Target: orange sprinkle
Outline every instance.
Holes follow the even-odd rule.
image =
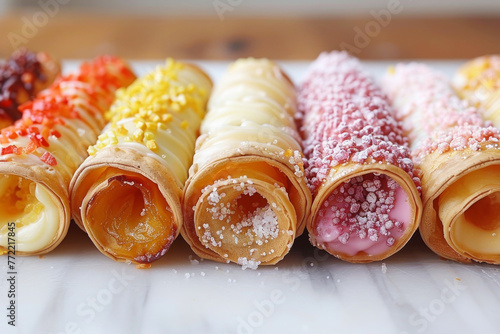
[[[24,147],[24,153],[28,154],[31,153],[37,149],[37,145],[34,142],[30,141],[26,147],[25,149]]]
[[[53,166],[57,165],[57,162],[55,158],[51,153],[47,152],[45,152],[40,158],[40,160],[46,163],[51,166]]]
[[[1,153],[2,155],[6,154],[10,154],[15,153],[17,154],[17,146],[15,145],[10,145],[6,147],[4,147],[2,148]]]
[[[61,136],[60,132],[56,130],[52,129],[50,132],[50,135],[52,135],[56,137],[56,138],[60,138]]]
[[[47,89],[42,92],[32,101],[26,102],[18,108],[22,113],[22,118],[13,125],[0,131],[0,143],[7,146],[1,150],[2,154],[16,153],[14,154],[30,154],[39,147],[49,147],[48,139],[51,135],[60,138],[62,134],[54,129],[54,125],[65,125],[67,120],[77,119],[83,122],[88,123],[78,112],[82,109],[92,115],[98,112],[103,114],[108,105],[112,102],[114,95],[112,94],[116,89],[128,85],[134,80],[135,76],[124,61],[119,58],[111,56],[101,56],[90,62],[83,63],[78,72],[61,77]],[[27,136],[30,140],[25,147],[18,147],[9,145],[20,136],[23,137]],[[57,163],[54,157],[49,154],[44,154],[42,160],[53,166]],[[74,94],[68,92],[66,88],[68,84],[72,85],[76,83],[78,92]],[[79,86],[78,82],[85,83]]]

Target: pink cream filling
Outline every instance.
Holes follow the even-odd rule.
[[[316,225],[314,239],[328,249],[334,252],[353,256],[360,252],[364,252],[369,255],[375,256],[383,253],[390,249],[399,239],[410,225],[412,213],[408,196],[398,183],[391,178],[385,175],[366,174],[352,179],[338,187],[334,190],[323,204],[319,211],[315,221]]]

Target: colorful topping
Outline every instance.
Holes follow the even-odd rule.
[[[82,64],[78,73],[59,78],[52,86],[41,93],[32,101],[26,103],[19,107],[23,114],[21,119],[17,121],[14,125],[1,130],[0,141],[2,148],[2,155],[13,153],[18,154],[37,154],[42,161],[52,166],[57,164],[56,153],[47,154],[46,149],[62,140],[72,140],[62,135],[61,131],[65,128],[70,129],[75,136],[100,130],[101,125],[98,125],[106,108],[111,102],[116,89],[129,83],[135,77],[124,62],[114,57],[102,56],[92,62]],[[56,149],[57,153],[62,155],[65,153]],[[65,147],[66,151],[72,148]]]
[[[456,89],[465,97],[478,106],[482,105],[493,94],[500,90],[500,55],[493,55],[491,56],[485,56],[477,58],[465,64],[458,72],[453,82]]]
[[[410,64],[399,64],[385,77],[384,86],[397,111],[397,116],[404,124],[404,129],[408,132],[412,142],[413,154],[418,162],[422,161],[427,155],[436,151],[443,153],[451,151],[462,151],[468,149],[477,151],[487,148],[497,147],[500,136],[499,130],[491,126],[489,122],[483,121],[478,110],[458,98],[452,90],[446,77],[439,73],[433,71],[425,65],[414,63]]]
[[[387,163],[400,167],[413,178],[416,186],[420,189],[420,182],[410,156],[410,152],[400,124],[394,119],[393,112],[384,95],[369,76],[363,72],[358,61],[344,52],[333,52],[329,54],[324,53],[314,62],[300,90],[298,98],[301,114],[299,121],[303,123],[302,128],[305,138],[304,147],[306,174],[311,189],[314,193],[335,167],[350,161],[361,164],[374,162]]]
[[[179,81],[179,72],[186,69],[186,65],[168,58],[165,67],[159,67],[139,80],[135,81],[129,88],[118,91],[117,100],[106,114],[106,118],[111,122],[105,131],[100,135],[96,144],[88,149],[89,155],[94,155],[97,151],[105,147],[115,145],[121,142],[134,142],[144,145],[149,149],[158,153],[158,132],[170,132],[172,120],[176,120],[175,126],[192,133],[197,128],[197,124],[191,124],[185,119],[186,110],[194,111],[198,117],[198,121],[204,116],[205,102],[207,98],[207,90],[190,82]],[[122,122],[129,118],[133,120],[132,124]]]
[[[490,121],[498,128],[500,128],[500,55],[492,55],[477,58],[467,63],[461,67],[455,76],[453,81],[453,85],[455,89],[462,98],[467,100],[477,107],[481,107],[480,111],[483,118]]]
[[[318,213],[315,237],[318,242],[329,244],[329,248],[352,256],[361,251],[370,254],[382,253],[394,245],[408,227],[409,223],[408,214],[411,210],[405,192],[396,181],[385,175],[368,174],[350,179],[334,190],[323,204]]]
[[[44,71],[36,53],[25,50],[21,50],[15,52],[8,60],[0,64],[0,115],[5,114],[10,117],[13,122],[22,116],[18,109],[20,103],[28,99],[34,98],[36,83],[39,82],[44,83],[48,79]]]
[[[51,166],[53,166],[57,165],[57,162],[54,156],[48,152],[46,152],[40,157],[40,161],[41,160],[47,164]]]

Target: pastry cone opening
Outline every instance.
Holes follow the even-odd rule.
[[[385,258],[401,249],[408,241],[417,227],[414,223],[419,217],[418,203],[414,202],[418,196],[409,185],[411,181],[402,179],[400,175],[385,171],[362,171],[355,174],[350,179],[342,179],[328,187],[315,202],[313,206],[312,225],[310,229],[310,236],[313,243],[340,258],[355,262],[368,262]]]
[[[157,184],[141,174],[125,171],[111,167],[107,167],[87,193],[82,204],[82,216],[83,224],[94,244],[106,255],[116,260],[138,263],[150,263],[164,255],[177,235],[177,225],[173,223],[174,216],[169,204],[161,192]]]
[[[210,175],[211,180],[218,180],[203,189],[192,209],[194,213],[194,231],[203,248],[210,253],[209,258],[220,261],[232,261],[248,267],[256,267],[260,264],[273,264],[279,261],[290,249],[294,239],[297,235],[297,216],[301,217],[304,213],[295,211],[294,207],[299,207],[300,197],[298,191],[285,174],[278,168],[267,162],[246,162],[242,160],[232,165],[231,170],[222,167],[215,175]],[[187,205],[192,204],[187,198]]]
[[[456,252],[480,261],[493,262],[500,262],[500,166],[492,165],[470,172],[456,181],[441,194],[437,201],[439,218],[442,222],[445,239]]]
[[[307,226],[312,244],[343,260],[356,263],[382,260],[396,253],[406,244],[418,227],[421,215],[421,202],[419,194],[420,180],[414,167],[401,124],[396,120],[387,100],[372,78],[364,72],[358,60],[343,52],[322,53],[311,65],[307,76],[301,87],[299,97],[299,108],[302,113],[302,131],[305,138],[306,174],[314,198],[311,214]]]
[[[59,233],[59,227],[61,223],[65,218],[60,213],[65,211],[59,201],[50,191],[47,187],[41,184],[20,176],[11,174],[4,174],[0,176],[0,203],[2,203],[2,209],[0,212],[0,245],[6,249],[9,241],[9,223],[15,222],[15,236],[10,239],[15,241],[16,251],[20,253],[29,252],[42,252],[51,247],[57,241]]]

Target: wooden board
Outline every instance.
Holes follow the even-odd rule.
[[[62,12],[34,27],[35,33],[25,27],[31,23],[36,12],[15,14],[11,13],[0,18],[0,29],[3,33],[0,39],[0,57],[5,58],[13,49],[12,40],[35,50],[44,50],[59,58],[89,58],[101,53],[113,53],[129,59],[158,59],[170,56],[178,58],[221,60],[250,56],[288,60],[299,59],[314,59],[320,51],[351,47],[353,54],[363,59],[465,59],[489,53],[500,53],[498,34],[500,30],[500,19],[492,17],[446,18],[408,18],[396,16],[384,27],[371,16],[357,19],[328,18],[294,18],[282,19],[260,18],[229,18],[220,21],[217,17],[188,18],[93,15]]]

